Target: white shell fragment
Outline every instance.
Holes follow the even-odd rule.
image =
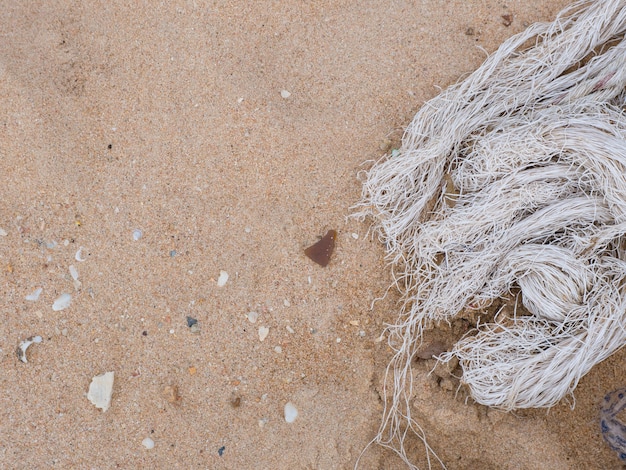
[[[77,270],[75,266],[73,265],[69,265],[69,271],[71,276],[73,280],[77,281],[79,275]]]
[[[246,316],[249,322],[254,324],[257,320],[259,315],[256,311],[251,311],[246,314]]]
[[[83,258],[82,257],[82,252],[83,248],[81,245],[77,251],[75,255],[75,260],[79,262],[83,262],[87,260]]]
[[[70,306],[71,300],[71,295],[66,293],[65,293],[58,297],[53,304],[52,309],[55,311],[60,311]]]
[[[96,407],[102,409],[104,413],[109,409],[112,395],[114,379],[114,372],[106,372],[106,373],[93,377],[92,381],[90,385],[87,397]]]
[[[290,97],[291,95],[291,93],[287,90],[281,90],[281,92],[280,93],[282,98],[286,99]]]
[[[284,413],[285,421],[288,423],[293,423],[296,419],[298,416],[298,411],[294,404],[291,403],[291,402],[287,402],[289,403],[286,403],[284,409]]]
[[[145,448],[149,450],[154,448],[155,443],[154,442],[150,437],[147,437],[143,439],[142,444]]]
[[[25,363],[28,363],[26,352],[29,346],[34,343],[42,343],[42,336],[32,336],[24,340],[21,341],[17,350],[17,355],[20,360]]]
[[[71,276],[73,280],[74,288],[79,291],[82,285],[82,284],[78,279],[79,274],[75,266],[71,265],[69,267],[69,271]]]
[[[260,341],[263,342],[267,337],[269,333],[269,328],[264,326],[260,326],[262,327],[259,327],[258,333]]]
[[[217,286],[219,287],[223,287],[227,282],[229,278],[229,276],[227,272],[225,271],[220,271],[220,273],[219,277],[217,281]]]
[[[142,238],[143,234],[143,232],[139,229],[134,229],[132,233],[133,240],[136,241],[137,241]]]
[[[25,296],[25,300],[29,301],[33,301],[33,302],[38,300],[43,290],[42,288],[38,288],[33,292]]]

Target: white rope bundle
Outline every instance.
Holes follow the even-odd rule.
[[[480,308],[519,289],[527,314],[508,318],[499,315],[493,323],[480,325],[477,334],[463,338],[442,360],[457,356],[463,369],[463,378],[476,402],[508,410],[530,407],[551,407],[573,391],[582,375],[626,343],[626,150],[626,116],[623,110],[626,96],[626,0],[579,1],[562,12],[553,23],[532,25],[524,32],[509,39],[470,76],[424,104],[406,130],[399,155],[382,160],[369,171],[364,182],[361,214],[375,217],[381,241],[386,244],[405,303],[397,324],[388,326],[389,340],[396,353],[387,372],[394,374],[391,400],[386,408],[377,442],[394,448],[412,468],[404,449],[404,440],[410,429],[424,441],[423,431],[411,417],[412,365],[424,328],[433,322],[452,319],[467,307]]]

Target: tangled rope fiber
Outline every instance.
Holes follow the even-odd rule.
[[[571,394],[587,371],[626,344],[626,116],[624,109],[626,94],[626,0],[578,1],[560,13],[553,23],[535,24],[507,41],[472,74],[424,104],[406,130],[399,153],[375,164],[365,175],[360,215],[373,217],[380,240],[385,244],[404,303],[397,323],[386,328],[395,355],[386,373],[394,380],[377,441],[396,450],[413,469],[405,453],[404,439],[412,431],[423,440],[430,460],[430,452],[423,431],[411,416],[412,365],[425,328],[442,321],[449,321],[468,308],[484,308],[519,291],[525,314],[497,315],[492,323],[480,324],[474,334],[465,337],[439,360],[458,358],[463,371],[462,381],[478,403],[506,410],[534,407],[550,407]]]

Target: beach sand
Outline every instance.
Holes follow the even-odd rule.
[[[392,351],[379,336],[400,309],[383,246],[368,233],[369,224],[346,218],[361,195],[357,173],[398,144],[402,129],[426,100],[474,69],[507,38],[536,21],[551,21],[566,1],[476,1],[160,2],[99,2],[91,1],[3,2],[0,11],[0,177],[0,270],[3,301],[0,329],[0,468],[297,469],[350,469],[377,432],[382,414],[382,382]],[[431,373],[431,361],[416,363],[414,414],[447,469],[621,469],[620,461],[601,438],[598,418],[599,404],[604,394],[623,385],[624,350],[594,368],[578,385],[574,410],[565,401],[553,409],[506,414],[478,406]],[[108,371],[116,373],[111,407],[104,413],[86,399],[91,378]],[[303,252],[330,229],[338,230],[337,246],[328,267],[317,266]],[[374,445],[361,456],[362,469],[402,469],[406,466],[391,452]],[[28,348],[26,364],[14,353],[20,341],[37,334],[44,340]],[[406,446],[413,461],[425,469],[424,449],[411,439]],[[53,302],[64,293],[71,294],[71,306],[54,312]],[[290,401],[299,412],[293,424],[284,420],[284,405]],[[24,300],[39,287],[43,290],[37,301]],[[155,442],[152,450],[141,445],[147,436]],[[224,286],[217,285],[222,271],[229,274]]]

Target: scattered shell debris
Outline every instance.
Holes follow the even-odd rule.
[[[298,416],[298,411],[294,404],[290,402],[285,403],[284,412],[285,421],[288,423],[293,423],[296,419]]]
[[[138,229],[134,229],[132,233],[133,240],[136,241],[140,240],[143,236],[143,234],[142,230]]]
[[[25,296],[25,300],[34,302],[38,300],[43,290],[42,288],[37,288],[37,289],[30,294],[29,294]]]
[[[42,336],[32,336],[21,341],[17,349],[17,355],[20,360],[24,363],[28,363],[27,356],[26,352],[30,345],[34,343],[42,343]]]
[[[102,409],[104,413],[109,409],[113,390],[114,376],[114,372],[106,372],[106,373],[93,377],[88,392],[87,397],[96,407]]]
[[[82,250],[85,249],[81,246],[80,246],[75,255],[75,260],[79,262],[83,262],[87,260],[84,258],[82,258]]]
[[[60,311],[65,309],[70,306],[71,302],[71,295],[67,293],[64,293],[56,299],[51,308],[55,311]]]
[[[254,324],[257,320],[259,315],[256,311],[251,311],[246,314],[246,316],[249,322]]]
[[[329,230],[318,242],[305,249],[305,255],[313,261],[323,267],[327,266],[330,261],[330,259],[335,247],[335,241],[338,233],[334,230]]]
[[[223,287],[227,282],[229,278],[229,276],[227,272],[225,271],[220,271],[220,274],[217,281],[217,286],[219,287]]]
[[[267,337],[269,333],[269,328],[264,326],[260,326],[262,327],[259,327],[258,333],[260,341],[263,342]]]
[[[154,448],[155,444],[155,442],[149,437],[147,437],[142,440],[142,444],[145,448],[149,450]]]

